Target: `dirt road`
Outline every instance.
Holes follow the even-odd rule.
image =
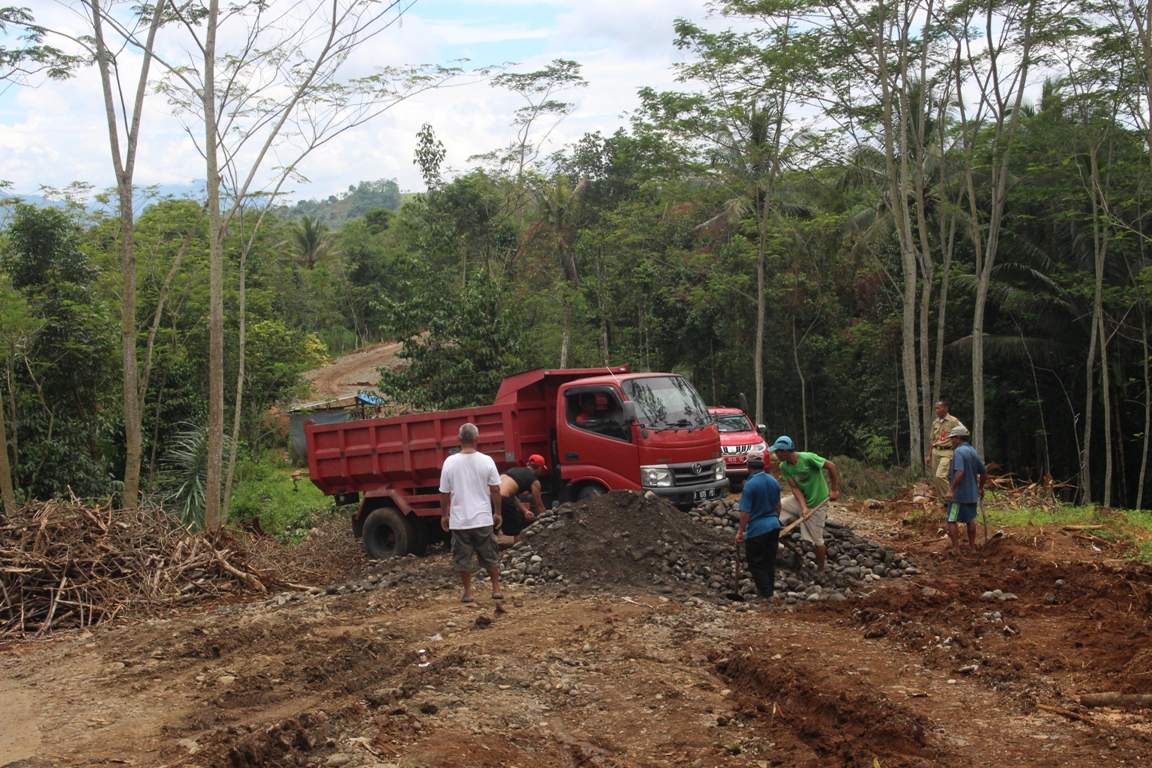
[[[360,350],[338,358],[325,367],[305,372],[303,377],[310,382],[310,394],[304,401],[322,400],[352,395],[364,390],[376,390],[380,377],[377,368],[394,368],[399,363],[396,356],[402,347],[402,343],[389,341]]]
[[[247,766],[744,766],[1146,766],[1152,759],[1152,712],[1082,709],[1076,695],[1096,691],[1152,692],[1152,569],[1123,562],[1109,543],[1042,527],[994,539],[978,558],[949,558],[934,524],[898,525],[905,509],[846,510],[839,521],[887,540],[919,565],[921,576],[874,581],[866,598],[763,606],[684,599],[606,584],[583,589],[508,585],[503,605],[484,597],[463,605],[445,553],[359,568],[357,579],[312,595],[283,595],[269,601],[0,647],[0,766],[128,765],[240,768]],[[999,589],[1017,600],[983,599],[983,592]],[[427,648],[430,666],[418,667],[416,650]],[[1070,716],[1037,709],[1038,704],[1074,713]]]

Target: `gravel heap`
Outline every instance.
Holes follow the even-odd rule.
[[[830,517],[825,524],[826,573],[822,578],[815,570],[815,555],[812,546],[803,542],[798,527],[783,538],[777,560],[776,589],[790,603],[800,600],[836,599],[835,594],[851,594],[851,587],[861,587],[883,578],[911,577],[921,573],[905,556],[894,549],[857,536],[853,531]],[[733,537],[739,520],[737,501],[720,500],[697,506],[688,512],[689,517]],[[755,595],[754,588],[742,588],[742,593]],[[832,514],[838,508],[834,504]]]
[[[722,599],[734,590],[734,536],[739,515],[734,501],[712,501],[684,513],[663,501],[622,490],[585,501],[564,504],[546,513],[523,532],[523,540],[505,552],[501,580],[528,586],[554,584],[581,589],[654,591],[682,598]],[[916,568],[892,548],[859,538],[849,529],[830,519],[825,530],[829,564],[825,575],[816,574],[812,548],[801,544],[798,529],[785,537],[778,560],[776,592],[785,602],[842,600],[875,579],[916,575]],[[755,588],[742,561],[739,593],[746,599],[755,597]]]

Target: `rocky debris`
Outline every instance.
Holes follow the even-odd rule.
[[[1018,600],[1017,595],[1009,592],[1004,592],[1001,590],[998,589],[994,590],[986,591],[980,596],[985,600],[1014,601]]]
[[[654,591],[679,597],[716,598],[734,592],[734,538],[739,516],[736,501],[714,501],[699,506],[684,514],[663,501],[621,491],[579,502],[565,504],[545,513],[523,532],[523,540],[506,553],[501,580],[532,586],[551,584],[580,589],[631,589]],[[893,548],[860,538],[849,529],[830,519],[826,527],[827,563],[825,575],[816,573],[814,552],[800,540],[799,530],[788,534],[782,542],[777,565],[776,594],[789,605],[802,601],[841,601],[872,581],[918,575],[916,567]],[[742,561],[741,580],[735,591],[744,599],[755,599],[755,587]]]

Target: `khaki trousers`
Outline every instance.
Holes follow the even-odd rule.
[[[945,504],[944,499],[950,488],[950,472],[953,453],[951,449],[945,450],[933,447],[931,454],[931,461],[929,467],[932,483],[935,489],[938,501],[942,506]]]

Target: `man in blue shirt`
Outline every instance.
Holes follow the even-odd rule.
[[[970,432],[962,423],[950,431],[949,436],[953,449],[950,489],[944,497],[947,513],[946,519],[949,537],[952,543],[952,550],[955,554],[960,555],[959,524],[966,523],[969,552],[975,553],[977,504],[984,494],[984,488],[988,475],[985,465],[975,450],[968,443]]]
[[[781,491],[780,485],[773,476],[764,471],[765,458],[763,452],[752,451],[747,454],[747,462],[750,474],[744,485],[739,505],[740,519],[735,538],[737,547],[743,539],[749,569],[760,598],[767,599],[773,596],[774,591],[776,560],[781,526],[779,518]]]

